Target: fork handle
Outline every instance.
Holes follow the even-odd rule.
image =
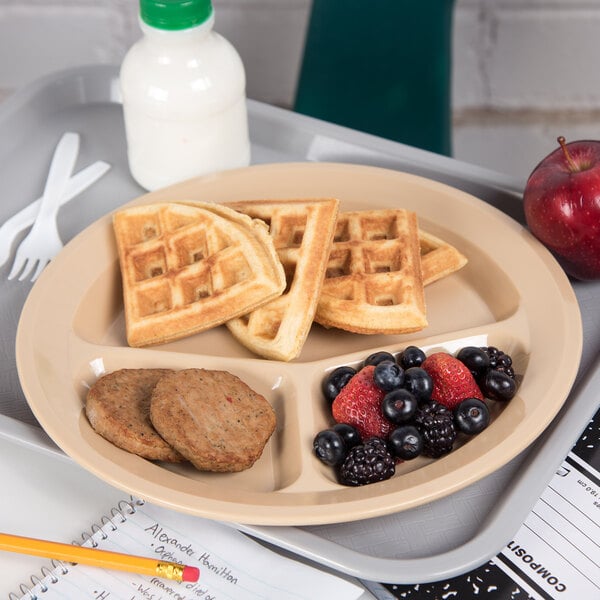
[[[76,161],[79,149],[79,134],[68,132],[63,135],[58,143],[52,159],[42,198],[38,216],[38,220],[55,217]]]

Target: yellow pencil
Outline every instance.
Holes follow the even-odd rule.
[[[7,534],[0,533],[0,550],[57,559],[61,561],[85,564],[91,566],[114,570],[119,570],[142,575],[155,576],[177,581],[196,582],[199,578],[199,568],[143,557],[136,556],[97,549]]]

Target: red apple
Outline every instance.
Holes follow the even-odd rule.
[[[600,141],[587,140],[577,141],[566,144],[564,137],[558,137],[560,146],[541,161],[535,168],[528,179],[524,193],[524,207],[526,222],[533,235],[551,250],[566,272],[577,279],[588,280],[600,278]]]

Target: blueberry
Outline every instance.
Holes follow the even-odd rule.
[[[347,452],[342,436],[331,429],[319,431],[313,441],[313,448],[316,455],[324,464],[331,466],[337,466],[343,462],[346,456]]]
[[[369,355],[364,362],[364,366],[376,365],[383,361],[390,361],[395,362],[395,357],[389,352],[383,351],[379,351]]]
[[[387,392],[400,387],[402,385],[404,378],[404,372],[401,366],[394,361],[385,360],[376,364],[373,374],[373,379],[376,386],[380,389]]]
[[[490,415],[489,410],[485,403],[476,398],[467,398],[458,404],[454,411],[454,418],[455,424],[458,430],[466,434],[473,435],[479,433],[489,425],[490,419]]]
[[[344,443],[347,451],[356,446],[362,443],[361,435],[357,429],[349,424],[343,423],[338,423],[333,426],[333,431],[337,433],[341,436]]]
[[[418,402],[425,402],[430,400],[433,389],[433,382],[429,374],[425,370],[420,367],[410,367],[404,371],[404,380],[403,387],[414,395]]]
[[[414,395],[406,389],[397,389],[387,393],[382,400],[381,405],[382,412],[385,418],[394,423],[398,424],[403,423],[411,419],[414,415],[417,409],[418,403]]]
[[[400,354],[398,362],[405,369],[413,367],[420,367],[424,361],[426,357],[424,351],[419,348],[415,346],[409,346],[404,349],[404,351]]]
[[[480,348],[472,346],[468,346],[461,349],[455,357],[459,360],[476,376],[489,368],[490,364],[489,355]]]
[[[421,435],[417,428],[411,425],[404,425],[392,430],[388,437],[388,447],[393,455],[403,460],[409,460],[417,457],[422,453],[423,445],[423,440]]]
[[[327,401],[332,402],[337,396],[341,390],[356,373],[355,369],[349,366],[340,366],[332,371],[323,379],[322,386],[322,391]]]
[[[516,393],[517,386],[514,380],[507,374],[501,371],[494,369],[488,369],[481,381],[481,388],[484,395],[488,398],[499,401],[508,401],[512,399]]]

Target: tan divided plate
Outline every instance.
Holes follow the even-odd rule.
[[[420,227],[452,243],[468,257],[469,264],[459,272],[426,287],[429,326],[421,333],[404,336],[363,336],[314,326],[299,358],[289,364],[257,358],[236,342],[224,326],[179,341],[148,349],[130,349],[125,340],[119,270],[110,216],[104,217],[74,238],[46,269],[26,300],[18,330],[16,350],[19,374],[26,397],[39,422],[59,446],[85,468],[115,486],[163,506],[209,518],[258,525],[303,525],[351,521],[405,510],[451,493],[493,472],[521,452],[545,429],[565,400],[576,374],[581,353],[582,335],[579,308],[568,279],[548,252],[520,225],[480,200],[443,184],[391,170],[340,164],[295,163],[257,166],[190,181],[137,198],[132,204],[183,200],[222,201],[264,198],[339,197],[342,210],[400,206],[417,212]],[[421,346],[453,349],[471,341],[496,345],[513,355],[517,372],[523,376],[518,395],[505,407],[496,402],[491,427],[440,460],[419,459],[401,464],[392,480],[356,488],[339,486],[332,471],[312,455],[312,438],[331,421],[319,388],[325,372],[339,365],[358,363],[375,350],[400,351],[409,341]],[[210,368],[227,370],[237,375],[272,402],[279,423],[260,460],[250,470],[235,474],[201,473],[188,466],[162,466],[126,453],[99,437],[88,424],[83,409],[86,390],[99,374],[126,367]]]

